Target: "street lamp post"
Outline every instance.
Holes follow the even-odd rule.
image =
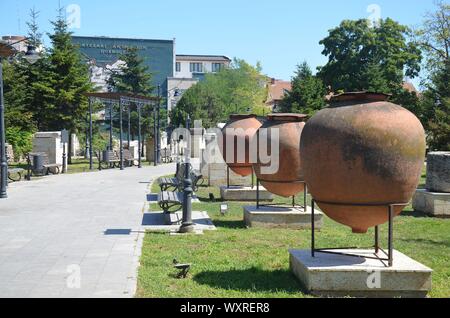
[[[109,150],[112,151],[113,149],[113,104],[111,101],[109,104],[109,113],[110,111],[109,122],[110,126],[109,133]]]
[[[161,162],[161,138],[160,134],[161,134],[160,120],[160,116],[161,98],[161,85],[158,85],[158,96],[157,115],[157,132],[158,136],[157,141],[157,161],[159,165]]]
[[[4,199],[7,198],[7,187],[8,183],[7,179],[8,169],[8,165],[6,155],[6,140],[4,110],[3,78],[3,67],[2,63],[3,61],[3,57],[13,56],[16,52],[13,46],[21,42],[29,40],[26,38],[11,44],[0,42],[0,171],[1,175],[0,182],[0,199]],[[39,57],[35,50],[35,46],[29,45],[27,47],[27,51],[25,55],[25,59],[31,64],[37,61]]]
[[[183,200],[183,219],[182,224],[179,230],[180,233],[190,233],[194,232],[194,224],[192,220],[192,200],[193,190],[191,176],[190,150],[191,144],[190,128],[191,124],[191,120],[188,115],[186,125],[186,129],[188,133],[186,143],[185,163],[185,168]]]
[[[142,147],[141,143],[142,139],[141,130],[141,111],[142,105],[138,104],[137,106],[138,114],[138,168],[142,168],[142,151],[141,147]]]
[[[119,112],[120,130],[120,170],[124,170],[124,163],[123,159],[124,155],[123,148],[123,105],[122,98],[120,98],[119,105]]]
[[[89,98],[89,167],[92,172],[93,168],[93,131],[92,112],[92,100],[93,99]]]
[[[154,166],[157,166],[158,164],[157,156],[158,156],[157,144],[158,132],[157,134],[158,129],[157,124],[157,118],[156,111],[157,113],[157,108],[154,104],[153,110],[154,124],[154,140],[153,144],[154,150]]]
[[[0,148],[1,160],[1,171],[0,198],[2,199],[7,198],[7,190],[6,192],[7,184],[7,173],[8,167],[6,155],[6,146],[5,131],[4,110],[3,87],[3,74],[2,59],[0,56],[0,144],[1,150]]]
[[[127,140],[128,144],[128,148],[130,151],[131,141],[131,104],[130,102],[127,108],[127,113],[128,125]]]

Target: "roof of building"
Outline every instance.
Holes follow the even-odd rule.
[[[107,40],[111,40],[130,41],[143,41],[162,42],[173,42],[176,40],[174,39],[170,40],[164,39],[145,39],[141,38],[125,37],[118,37],[98,36],[84,36],[72,35],[71,37],[74,39],[90,39],[103,40],[101,39]]]
[[[275,101],[279,101],[283,99],[285,95],[286,92],[291,90],[292,86],[291,82],[287,81],[277,80],[272,79],[271,83],[269,83],[269,94],[268,103]]]
[[[226,56],[220,55],[178,55],[177,53],[176,57],[177,61],[212,61],[227,62],[231,62],[231,59]]]

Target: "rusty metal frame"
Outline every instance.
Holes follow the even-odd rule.
[[[265,180],[258,178],[257,179],[256,185],[257,189],[257,199],[256,201],[258,210],[261,207],[267,207],[292,208],[303,209],[306,213],[307,207],[307,200],[308,190],[306,182],[302,180],[294,181],[279,181]],[[290,205],[273,203],[271,204],[261,204],[260,201],[260,184],[261,180],[263,182],[267,182],[285,184],[295,184],[300,183],[304,184],[304,204],[303,206],[298,204],[297,205],[295,199],[296,195],[292,196],[292,204]]]
[[[394,215],[395,213],[394,208],[397,206],[407,206],[409,203],[371,204],[339,203],[321,202],[313,199],[311,206],[312,210],[311,219],[311,254],[314,259],[317,253],[331,254],[355,257],[362,258],[379,260],[387,267],[392,267],[394,263],[393,250],[394,250],[393,239],[393,231]],[[324,248],[316,249],[315,238],[315,207],[316,203],[320,203],[344,206],[351,206],[386,207],[389,216],[388,227],[388,250],[386,251],[380,247],[379,238],[379,226],[375,226],[375,243],[373,247],[374,249],[374,256],[364,256],[351,253],[337,252],[337,250],[355,250],[359,248],[357,247]],[[380,251],[387,256],[383,258],[378,255]]]

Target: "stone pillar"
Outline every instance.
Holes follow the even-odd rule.
[[[217,144],[217,138],[216,134],[205,134],[205,141],[206,145],[204,155],[201,161],[201,172],[203,176],[208,177],[210,185],[219,187],[227,185],[227,165],[223,159],[222,155],[219,148]],[[252,176],[242,177],[236,174],[230,170],[230,185],[239,186],[251,186],[252,182]]]
[[[14,154],[12,145],[11,145],[7,143],[6,144],[6,152],[7,160],[8,164],[12,164],[13,163],[15,158],[14,159]]]
[[[428,154],[427,163],[427,177],[426,188],[433,192],[450,193],[450,152],[433,152]]]
[[[72,139],[71,137],[72,143],[72,148],[71,146],[72,154],[70,154],[74,157],[80,156],[81,155],[81,151],[80,144],[79,140],[76,134],[72,134]],[[67,150],[68,152],[68,149]]]
[[[427,214],[438,217],[450,217],[450,152],[433,152],[428,154],[427,163],[427,176],[426,189],[418,189],[414,197],[413,204],[414,210],[426,213]]]
[[[39,132],[34,135],[33,142],[33,152],[36,153],[42,152],[47,154],[49,162],[49,164],[63,164],[63,145],[61,142],[61,132]],[[67,144],[65,149],[68,149]]]
[[[154,148],[155,146],[154,139],[155,138],[151,137],[147,139],[146,148],[146,160],[149,162],[153,162],[154,160]]]
[[[194,158],[200,158],[202,153],[202,149],[206,148],[205,147],[205,141],[204,136],[205,132],[203,128],[195,128],[191,130],[192,134],[191,157]]]

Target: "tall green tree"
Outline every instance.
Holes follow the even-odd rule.
[[[428,14],[422,28],[419,32],[419,40],[426,54],[426,65],[428,73],[428,77],[425,85],[426,89],[423,94],[422,103],[422,120],[428,133],[428,141],[429,145],[432,150],[450,150],[450,5],[443,2],[438,2],[436,11]]]
[[[411,34],[410,29],[389,18],[380,21],[378,27],[371,27],[367,20],[345,20],[337,27],[329,31],[329,35],[319,42],[324,46],[323,54],[329,58],[326,65],[319,68],[318,76],[322,79],[326,86],[330,86],[335,91],[357,91],[368,90],[393,94],[394,101],[403,104],[410,102],[414,96],[404,90],[402,85],[405,77],[414,78],[419,74],[422,55],[417,43],[409,39]],[[418,100],[415,98],[415,105],[403,105],[415,109]]]
[[[307,62],[304,62],[298,66],[295,75],[292,79],[292,87],[291,91],[287,92],[280,106],[282,112],[302,113],[311,116],[326,105],[325,98],[327,91],[321,79],[313,75],[312,71]]]
[[[26,75],[26,100],[24,104],[27,110],[33,114],[33,119],[36,124],[38,130],[44,130],[48,129],[48,122],[47,117],[52,115],[48,113],[54,108],[53,94],[54,92],[52,85],[53,78],[51,62],[48,55],[43,46],[42,38],[42,34],[39,30],[38,23],[39,12],[34,9],[30,10],[30,19],[27,23],[28,29],[28,39],[27,43],[35,47],[40,58],[33,64],[27,63],[23,58],[17,66]]]
[[[6,123],[6,131],[7,141],[13,146],[15,154],[19,156],[23,155],[31,150],[31,142],[33,133],[37,130],[37,110],[42,108],[41,104],[46,102],[43,95],[39,93],[41,87],[48,87],[47,81],[42,79],[47,67],[41,67],[46,64],[42,59],[44,53],[40,53],[41,58],[36,64],[30,65],[20,54],[8,62],[4,62],[5,88],[5,102],[7,106],[5,115]],[[37,20],[39,13],[33,9],[30,12],[30,20],[27,24],[29,30],[27,44],[40,48],[42,44],[42,35],[39,31]]]
[[[119,56],[119,61],[125,62],[116,70],[111,70],[111,74],[108,80],[109,90],[122,93],[131,93],[146,96],[151,96],[155,89],[152,83],[153,76],[151,70],[145,64],[145,60],[139,56],[139,50],[136,48],[127,48],[124,53]],[[149,105],[142,108],[142,134],[145,136],[150,136],[154,134],[154,107]],[[138,134],[138,118],[137,105],[131,104],[131,130],[132,138]],[[160,109],[161,127],[164,128],[167,121],[167,111]],[[124,127],[126,127],[128,121],[127,114],[124,114]],[[117,115],[114,122],[119,123],[119,119]],[[114,111],[118,114],[118,108]]]
[[[139,94],[149,96],[153,91],[155,87],[152,84],[152,74],[149,69],[144,63],[144,59],[138,55],[138,48],[127,48],[124,53],[119,56],[119,60],[125,62],[116,70],[111,70],[111,74],[108,80],[108,85],[111,90],[118,92]]]
[[[23,155],[31,150],[31,139],[33,134],[36,130],[36,126],[33,118],[33,114],[27,108],[27,93],[28,89],[27,84],[27,76],[20,64],[22,62],[17,60],[12,62],[3,61],[4,91],[5,113],[6,141],[12,145],[16,158]]]
[[[172,124],[176,127],[184,124],[188,114],[194,119],[203,121],[203,127],[215,127],[218,122],[226,121],[229,115],[235,113],[246,113],[250,112],[262,115],[268,112],[268,108],[264,103],[267,96],[266,84],[267,80],[265,76],[261,73],[262,69],[260,64],[253,66],[240,59],[235,59],[229,68],[225,68],[215,74],[206,74],[205,79],[201,81],[186,91],[178,103],[176,108],[172,110],[170,117]]]
[[[52,23],[54,29],[53,33],[48,34],[52,44],[48,54],[49,68],[48,79],[51,86],[49,97],[49,102],[41,112],[42,120],[39,124],[41,129],[52,130],[58,130],[67,129],[71,134],[77,132],[82,125],[88,109],[87,97],[83,95],[93,89],[89,76],[89,70],[86,64],[82,60],[81,56],[77,48],[71,41],[71,33],[68,29],[68,26],[61,9],[57,18]],[[69,162],[72,160],[69,155]],[[72,153],[71,148],[68,153]]]

